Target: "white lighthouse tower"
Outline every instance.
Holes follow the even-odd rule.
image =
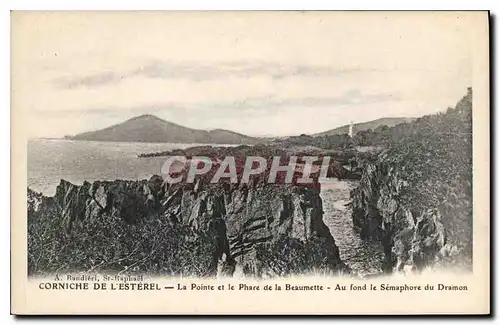
[[[352,121],[351,120],[349,127],[349,135],[352,139],[353,135],[353,132],[354,126]]]

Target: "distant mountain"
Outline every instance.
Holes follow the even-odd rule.
[[[384,126],[385,125],[391,127],[403,123],[407,123],[412,121],[417,118],[381,118],[379,119],[367,122],[354,124],[354,133],[370,129],[374,130],[375,129],[380,126]],[[319,133],[313,134],[313,136],[321,136],[339,134],[349,134],[349,125],[345,125],[340,127],[323,132]]]
[[[72,136],[66,136],[65,139],[77,140],[100,141],[127,142],[163,142],[186,143],[203,143],[226,144],[255,144],[265,142],[265,140],[248,136],[227,130],[218,129],[210,131],[200,130],[188,128],[171,122],[166,121],[155,116],[146,114],[128,120],[122,123],[111,126],[100,130],[82,133]]]

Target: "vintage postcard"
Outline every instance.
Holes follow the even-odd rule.
[[[12,313],[20,315],[42,314],[237,315],[345,315],[490,314],[489,13],[485,11],[395,12],[185,12],[13,11],[11,15],[12,207],[11,223]]]

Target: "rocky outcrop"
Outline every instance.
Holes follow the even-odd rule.
[[[385,256],[385,272],[400,272],[406,270],[419,270],[431,266],[458,266],[462,268],[470,269],[472,265],[472,136],[471,116],[472,94],[470,89],[468,93],[453,109],[449,109],[446,114],[424,117],[408,125],[414,135],[398,143],[380,155],[378,161],[366,164],[359,186],[351,192],[352,219],[362,238],[372,238],[380,240],[384,246]]]
[[[260,275],[267,269],[255,252],[263,245],[271,245],[284,238],[294,239],[304,244],[316,238],[322,238],[323,247],[317,247],[328,251],[327,263],[329,271],[334,272],[347,269],[339,257],[338,249],[332,236],[323,221],[322,201],[319,195],[319,188],[301,188],[291,185],[261,184],[257,186],[250,184],[216,184],[202,188],[202,186],[180,186],[166,190],[162,185],[162,177],[154,176],[149,180],[140,181],[86,182],[80,186],[61,180],[54,197],[45,197],[28,189],[28,209],[29,219],[49,215],[60,220],[61,231],[70,232],[73,226],[103,220],[101,224],[106,224],[106,219],[118,219],[127,224],[134,225],[156,220],[167,220],[173,225],[188,226],[196,232],[213,234],[216,244],[212,252],[213,262],[209,274],[217,273],[231,275],[237,270],[247,274]]]
[[[385,257],[384,272],[398,272],[408,270],[419,270],[437,263],[447,263],[462,257],[462,261],[471,259],[472,229],[472,211],[463,204],[459,206],[446,202],[433,208],[422,206],[404,204],[400,197],[407,188],[408,184],[395,167],[387,167],[382,163],[368,165],[358,188],[351,193],[352,198],[353,224],[359,231],[362,238],[366,239],[371,238],[380,240],[384,247]],[[463,232],[460,236],[453,230],[461,227]]]
[[[28,213],[35,214],[52,215],[60,219],[61,225],[66,231],[70,230],[74,222],[79,221],[83,222],[102,217],[104,215],[111,217],[118,217],[125,222],[130,223],[153,214],[158,208],[157,197],[159,192],[154,193],[154,178],[149,181],[125,181],[103,182],[97,181],[93,183],[84,182],[80,187],[62,179],[53,197],[46,197],[33,191],[28,188]]]

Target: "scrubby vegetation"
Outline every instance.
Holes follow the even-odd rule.
[[[454,108],[449,108],[446,112],[422,117],[410,123],[396,126],[385,131],[386,135],[400,134],[399,137],[387,137],[386,150],[378,157],[378,161],[366,168],[358,188],[351,193],[354,225],[359,227],[362,235],[375,237],[382,240],[386,249],[388,267],[402,266],[406,263],[420,268],[433,263],[438,259],[457,261],[471,265],[472,260],[472,91],[470,88],[467,93]],[[448,258],[450,254],[460,255],[460,258]]]
[[[324,273],[333,269],[329,263],[331,251],[330,246],[325,238],[316,236],[305,242],[292,238],[282,237],[275,242],[258,246],[256,253],[257,258],[263,266],[262,273],[268,276],[290,276],[299,274]]]
[[[324,149],[351,149],[354,144],[352,140],[348,134],[338,134],[314,137],[309,135],[303,134],[299,136],[293,136],[285,139],[276,141],[286,146],[313,146]]]
[[[69,230],[62,226],[62,218],[56,215],[40,214],[29,210],[28,221],[28,275],[50,274],[56,272],[94,271],[130,274],[174,275],[210,276],[217,270],[213,254],[216,249],[216,236],[209,231],[197,231],[190,227],[180,225],[174,225],[165,217],[160,217],[150,221],[146,220],[140,220],[131,224],[119,218],[104,215],[100,218],[91,219],[84,222],[75,221]]]
[[[339,178],[354,177],[343,166],[349,164],[364,171],[359,187],[351,193],[354,225],[360,227],[362,236],[380,239],[386,251],[387,264],[391,268],[407,263],[422,266],[432,263],[437,255],[461,254],[467,260],[472,261],[472,90],[446,113],[431,115],[391,127],[381,126],[374,130],[360,131],[352,139],[345,135],[314,137],[303,135],[270,145],[243,146],[224,148],[206,146],[143,155],[148,156],[160,155],[205,156],[219,159],[230,154],[236,156],[237,175],[241,175],[245,157],[254,155],[287,157],[291,154],[300,155],[313,147],[324,155],[334,157],[330,173]],[[142,183],[131,189],[126,184],[116,190],[113,195],[121,200],[112,201],[102,193],[97,193],[97,185],[88,186],[75,194],[72,187],[58,195],[72,210],[67,213],[66,208],[53,198],[45,198],[31,190],[28,194],[28,274],[35,275],[59,272],[90,271],[124,273],[147,273],[153,275],[209,276],[217,273],[217,263],[222,246],[215,224],[200,228],[174,221],[162,209],[182,207],[171,202],[181,199],[172,193],[172,198],[160,202],[161,191],[150,181],[150,189],[145,192]],[[287,236],[256,246],[256,259],[262,267],[262,272],[274,276],[324,272],[332,269],[331,261],[339,261],[338,256],[332,257],[332,245],[326,238],[314,237],[300,241]],[[384,150],[380,155],[368,154],[362,159],[363,154],[354,150],[354,146],[381,146]],[[200,181],[191,185],[196,196],[202,191],[204,183]],[[43,200],[54,200],[44,206],[46,210],[40,211],[39,206]],[[120,218],[111,213],[113,209],[123,212]],[[68,228],[68,219],[63,213],[72,216]],[[161,184],[159,175],[156,180]],[[174,192],[174,186],[168,190]]]
[[[416,203],[430,207],[434,207],[446,200],[461,200],[466,198],[471,199],[472,193],[472,98],[470,93],[462,99],[455,108],[450,108],[447,112],[423,117],[408,126],[403,132],[409,134],[392,143],[390,149],[381,157],[384,162],[397,166],[403,171],[408,184],[402,198],[406,204]],[[460,194],[460,197],[453,197]]]

